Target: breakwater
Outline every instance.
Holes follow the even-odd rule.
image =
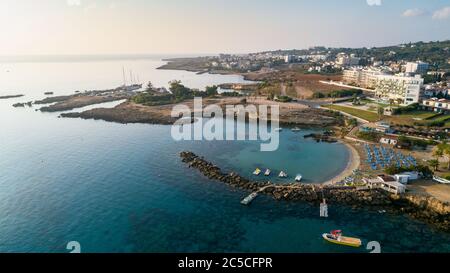
[[[270,196],[276,200],[299,201],[303,201],[318,204],[325,198],[329,204],[337,203],[347,205],[354,207],[369,207],[380,210],[383,209],[390,213],[405,213],[416,219],[424,221],[440,229],[450,232],[450,205],[429,197],[412,195],[408,194],[402,195],[394,195],[380,189],[361,189],[354,187],[340,187],[332,185],[315,185],[295,183],[285,184],[274,184],[270,182],[258,182],[252,181],[234,172],[228,173],[224,173],[218,166],[191,152],[187,151],[180,152],[181,160],[190,167],[198,170],[205,176],[211,179],[225,183],[233,187],[252,192],[258,191],[263,194]]]

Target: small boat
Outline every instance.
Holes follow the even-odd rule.
[[[334,230],[329,233],[325,233],[321,236],[327,241],[331,243],[348,246],[355,247],[360,247],[362,243],[360,239],[356,238],[342,236],[342,231],[340,230]]]
[[[281,132],[282,130],[282,128],[275,128],[275,132]]]
[[[281,178],[285,178],[289,176],[283,171],[282,170],[279,174],[280,179]]]
[[[244,198],[241,202],[242,205],[249,205],[253,200],[254,199],[257,197],[258,193],[254,192],[252,193],[248,196]]]
[[[301,130],[301,129],[297,127],[295,127],[291,129],[291,131],[296,132],[302,131]]]
[[[271,174],[271,170],[270,169],[266,169],[265,173],[264,174],[265,176],[269,176]]]
[[[300,182],[302,179],[302,175],[298,174],[295,178],[296,183],[297,182]]]
[[[253,173],[254,175],[258,176],[261,172],[262,171],[258,168],[257,167]]]

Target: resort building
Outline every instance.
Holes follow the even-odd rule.
[[[417,172],[405,172],[403,173],[402,173],[394,175],[394,179],[395,178],[397,182],[404,184],[408,184],[409,181],[416,180],[419,178],[419,173]]]
[[[369,69],[355,68],[351,68],[353,69],[347,69],[343,71],[343,82],[352,85],[358,86],[364,88],[371,89],[375,89],[378,77],[376,76],[384,74],[381,71]]]
[[[407,105],[419,102],[420,93],[423,85],[424,80],[418,75],[414,77],[410,77],[402,75],[377,75],[377,82],[375,90],[375,96],[383,100],[388,101],[392,100],[398,103],[403,105]]]
[[[292,55],[287,55],[283,57],[285,58],[284,59],[285,63],[289,63],[293,62],[294,58],[294,56]]]
[[[433,98],[424,100],[423,99],[422,106],[427,110],[438,112],[445,112],[443,113],[450,111],[450,100],[444,99]]]
[[[363,180],[367,185],[370,189],[380,188],[391,193],[398,194],[400,194],[405,193],[406,189],[405,185],[397,181],[394,177],[382,174],[383,175],[378,175],[377,178],[371,179],[363,179]]]
[[[377,122],[376,125],[375,130],[382,133],[391,133],[392,131],[391,127],[388,123],[384,122]]]
[[[440,96],[442,99],[442,97],[446,97],[449,93],[450,88],[445,85],[442,83],[431,83],[433,84],[428,84],[424,85],[424,88],[423,95],[428,98],[436,97]]]
[[[417,62],[409,62],[406,64],[405,73],[418,74],[426,74],[428,70],[429,66],[429,64],[424,62],[419,61]]]
[[[336,59],[336,64],[342,67],[352,66],[356,66],[359,65],[361,59],[352,54],[349,56],[343,53],[339,53]]]

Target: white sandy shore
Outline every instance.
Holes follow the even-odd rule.
[[[340,174],[329,180],[322,183],[322,184],[327,185],[333,184],[343,180],[345,178],[353,174],[353,171],[359,168],[360,164],[360,157],[357,150],[350,144],[349,143],[344,141],[343,144],[345,144],[348,148],[350,152],[349,160],[345,169]]]

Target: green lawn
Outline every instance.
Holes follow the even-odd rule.
[[[343,112],[362,119],[372,122],[378,121],[379,119],[378,114],[376,113],[349,107],[337,105],[325,105],[324,107],[335,110],[341,111]]]
[[[444,122],[449,120],[450,119],[450,115],[446,114],[448,115],[440,115],[434,118],[430,119],[428,119],[429,121]]]
[[[417,118],[425,120],[426,119],[431,119],[431,118],[439,116],[439,114],[434,112],[426,111],[421,111],[417,110],[419,111],[414,111],[399,115],[400,117]]]

